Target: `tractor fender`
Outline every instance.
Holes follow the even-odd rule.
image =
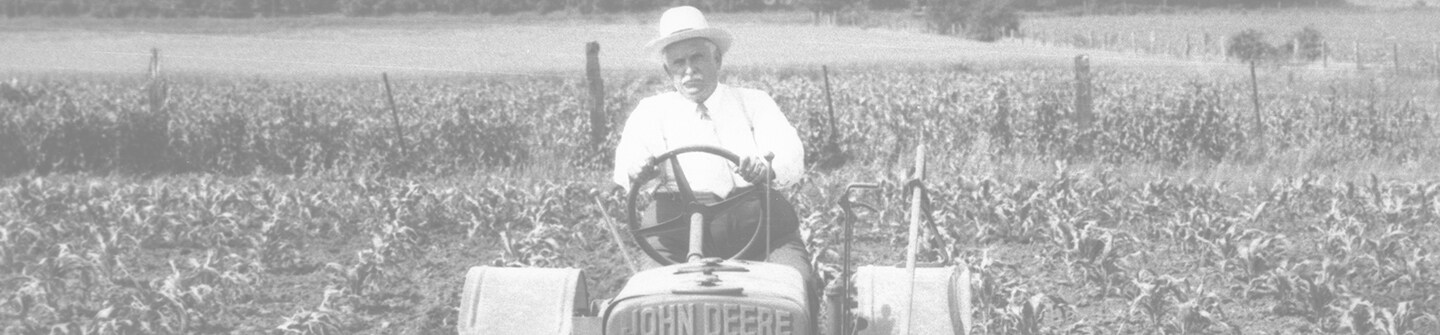
[[[913,307],[907,294],[911,280],[905,267],[863,266],[857,269],[853,277],[856,294],[857,334],[890,335],[923,334],[968,334],[971,318],[970,274],[966,266],[915,268]],[[908,310],[913,310],[908,323],[906,319]]]
[[[507,268],[478,266],[468,269],[462,294],[457,333],[464,335],[551,334],[570,335],[574,328],[573,318],[577,310],[587,308],[588,295],[580,269],[519,268]]]

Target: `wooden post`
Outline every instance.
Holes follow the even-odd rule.
[[[1091,81],[1090,66],[1088,58],[1085,54],[1075,56],[1075,64],[1076,82],[1075,87],[1076,93],[1075,102],[1075,122],[1079,125],[1081,129],[1089,129],[1093,118],[1092,113]]]
[[[1440,79],[1440,42],[1432,42],[1432,55],[1434,62],[1431,64],[1434,66],[1437,79]]]
[[[392,121],[398,146],[402,155],[408,155],[408,150],[404,140],[405,136],[398,117],[398,109],[394,100],[387,73],[382,73],[382,78],[388,103],[392,113]]]
[[[1398,43],[1392,43],[1392,54],[1394,66],[1394,71],[1398,73],[1401,69],[1399,54]]]
[[[1155,31],[1151,30],[1149,33],[1149,44],[1148,42],[1146,53],[1156,53],[1156,45],[1157,41]]]
[[[168,87],[161,76],[161,69],[160,52],[158,48],[152,48],[152,58],[151,58],[148,71],[149,81],[146,85],[147,102],[149,106],[149,111],[153,114],[157,114],[161,112],[167,99]]]
[[[831,87],[828,75],[828,66],[822,66],[822,74],[824,82],[825,96],[827,106],[827,110],[829,118],[828,123],[828,128],[826,136],[826,147],[834,146],[838,148],[838,142],[839,138],[837,126],[838,121],[835,116],[831,91]]]
[[[1330,52],[1329,51],[1328,41],[1322,41],[1321,50],[1320,49],[1322,60],[1322,66],[1328,69],[1328,61]]]
[[[1191,51],[1192,45],[1192,35],[1188,33],[1186,35],[1186,39],[1185,50],[1184,55],[1186,59],[1190,59],[1192,50]]]
[[[158,78],[160,70],[160,52],[158,48],[152,48],[152,57],[149,64],[149,74],[152,81]]]
[[[1208,58],[1212,53],[1210,52],[1211,44],[1211,36],[1208,31],[1203,33],[1202,39],[1201,50],[1200,52],[1203,54],[1202,58]]]
[[[1432,53],[1433,61],[1432,66],[1434,66],[1435,76],[1436,74],[1437,79],[1440,79],[1440,42],[1432,42]],[[1437,87],[1440,87],[1438,84]]]
[[[1260,141],[1263,141],[1264,135],[1264,129],[1261,111],[1260,101],[1258,95],[1258,82],[1256,74],[1256,61],[1252,60],[1250,63],[1250,71],[1252,82],[1252,100],[1254,107],[1254,117],[1256,138]]]
[[[1215,37],[1215,43],[1214,47],[1215,51],[1214,55],[1221,59],[1230,60],[1230,55],[1225,55],[1225,39],[1221,39],[1221,37]]]
[[[593,41],[587,43],[585,48],[586,54],[586,75],[590,98],[590,147],[598,152],[602,149],[609,132],[607,116],[605,112],[605,92],[603,80],[601,76],[599,59],[600,45]]]
[[[1355,62],[1357,70],[1364,70],[1363,62],[1363,58],[1360,52],[1360,47],[1359,49],[1358,41],[1352,41],[1352,45],[1353,49]]]

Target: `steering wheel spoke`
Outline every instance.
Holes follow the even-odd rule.
[[[723,148],[704,145],[677,148],[655,157],[646,168],[657,168],[660,163],[670,160],[674,179],[680,192],[679,199],[683,214],[649,227],[641,227],[639,212],[637,206],[641,189],[650,178],[633,180],[628,197],[628,208],[629,219],[627,223],[632,235],[643,251],[654,260],[663,265],[678,263],[661,255],[645,238],[675,232],[689,227],[689,219],[693,213],[698,213],[707,218],[714,217],[721,209],[721,204],[709,205],[701,204],[686,178],[677,158],[680,154],[696,152],[710,154],[724,158],[739,166],[740,160],[739,156]],[[745,247],[734,255],[727,257],[733,259],[745,254],[756,245],[756,241],[768,224],[759,224]]]
[[[633,231],[633,235],[639,239],[662,235],[666,233],[682,230],[688,227],[688,221],[689,214],[686,214],[649,227],[644,227]]]

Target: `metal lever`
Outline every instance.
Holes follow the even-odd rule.
[[[874,212],[878,211],[873,206],[852,200],[851,194],[857,191],[880,188],[876,183],[852,183],[847,186],[839,201],[839,205],[845,214],[844,219],[842,245],[843,245],[839,292],[827,292],[827,294],[834,294],[833,298],[837,298],[838,303],[831,308],[833,314],[838,312],[838,316],[832,319],[831,329],[839,330],[837,334],[850,334],[851,325],[849,311],[850,305],[849,296],[851,274],[850,265],[851,243],[853,236],[853,225],[857,218],[854,211],[855,206]]]

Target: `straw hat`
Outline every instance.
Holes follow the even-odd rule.
[[[661,54],[664,48],[673,43],[693,38],[704,38],[708,39],[717,45],[719,53],[725,53],[730,47],[732,40],[731,34],[719,28],[710,27],[704,16],[697,8],[689,6],[682,6],[669,9],[663,13],[657,25],[658,37],[647,43],[646,49],[655,55]]]

